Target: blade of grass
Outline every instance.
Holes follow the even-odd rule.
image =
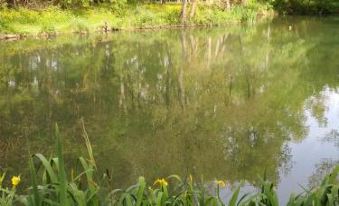
[[[62,141],[61,137],[59,133],[59,129],[57,124],[56,123],[55,129],[55,133],[57,141],[57,154],[59,162],[59,170],[58,174],[59,186],[59,198],[60,204],[64,206],[68,206],[69,204],[67,200],[67,179],[65,170],[65,166],[64,162],[62,145]]]

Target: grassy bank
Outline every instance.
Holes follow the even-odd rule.
[[[144,4],[129,6],[118,8],[111,8],[107,6],[93,7],[78,9],[61,9],[57,7],[51,7],[41,10],[33,10],[24,8],[12,9],[3,9],[0,13],[0,33],[5,34],[29,34],[34,35],[48,33],[68,33],[75,32],[82,33],[104,31],[106,27],[108,30],[123,29],[150,28],[157,28],[181,25],[180,18],[181,4],[169,3],[164,5],[158,4]],[[254,22],[259,16],[266,15],[271,12],[271,8],[267,4],[251,3],[246,6],[235,6],[230,11],[226,11],[214,5],[206,5],[201,3],[198,6],[195,16],[187,21],[187,25],[202,25],[206,26],[215,25],[220,25],[237,22]]]
[[[254,205],[271,206],[279,206],[279,199],[274,184],[264,178],[259,185],[256,193],[241,194],[241,183],[232,190],[232,194],[227,202],[221,198],[220,193],[222,189],[227,186],[227,182],[222,180],[216,180],[198,181],[190,175],[184,178],[174,175],[165,178],[161,178],[148,182],[141,176],[136,184],[131,186],[126,189],[118,189],[112,190],[104,185],[110,181],[110,174],[106,173],[103,175],[97,175],[97,167],[90,142],[85,129],[83,137],[89,154],[86,158],[82,157],[77,159],[77,164],[70,170],[66,166],[63,154],[62,141],[58,134],[58,129],[56,129],[56,157],[47,158],[41,154],[37,154],[33,155],[29,163],[31,176],[14,176],[10,179],[6,177],[5,173],[0,174],[0,206],[22,205],[36,206],[45,205],[60,205],[65,206],[69,205],[90,206],[108,205],[131,206],[191,206],[195,205],[208,206],[250,206]],[[314,188],[305,189],[304,193],[296,195],[291,194],[288,204],[290,206],[334,206],[339,204],[339,165],[331,173],[325,176],[321,184]],[[22,191],[20,183],[23,179],[30,179],[30,186]]]

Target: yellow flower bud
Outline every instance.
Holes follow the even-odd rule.
[[[193,180],[193,177],[190,173],[189,178],[189,179],[192,184]]]
[[[220,180],[216,180],[215,183],[220,187],[225,187],[226,185],[224,181]]]

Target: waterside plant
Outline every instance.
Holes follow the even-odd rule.
[[[244,194],[240,192],[241,188],[241,184],[236,187],[228,201],[226,203],[220,196],[220,189],[226,186],[227,182],[220,180],[214,180],[212,189],[205,184],[197,181],[190,175],[186,178],[182,178],[176,175],[172,175],[165,178],[160,178],[151,183],[147,182],[144,177],[139,177],[137,183],[125,189],[116,189],[109,192],[102,192],[105,190],[97,183],[98,177],[96,174],[97,168],[88,136],[85,129],[83,134],[88,152],[88,158],[81,157],[77,159],[76,169],[68,170],[64,158],[62,146],[62,139],[59,134],[58,127],[56,127],[56,140],[57,157],[47,158],[41,154],[37,154],[33,155],[29,162],[29,166],[31,175],[30,180],[30,186],[25,190],[27,194],[18,194],[17,189],[20,183],[22,177],[20,175],[11,177],[11,188],[7,188],[3,186],[4,181],[6,177],[5,173],[0,176],[0,206],[19,205],[35,206],[50,205],[54,205],[71,206],[76,205],[83,206],[87,205],[92,206],[106,205],[127,206],[220,206],[278,206],[279,202],[277,193],[274,184],[264,178],[257,192]],[[339,205],[339,164],[331,173],[325,176],[321,184],[315,188],[305,189],[303,193],[296,195],[292,194],[287,205],[290,206],[335,206]]]

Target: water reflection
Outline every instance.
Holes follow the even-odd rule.
[[[290,173],[286,174],[284,178],[282,178],[279,189],[279,193],[283,196],[286,196],[288,191],[292,190],[301,192],[302,190],[301,186],[313,186],[321,182],[323,176],[329,172],[339,161],[339,149],[337,144],[338,138],[329,134],[338,133],[339,123],[338,125],[339,111],[339,93],[337,89],[324,88],[320,93],[307,99],[305,106],[306,121],[305,125],[308,125],[309,129],[307,137],[301,142],[290,142],[289,145],[291,147],[293,167]]]
[[[100,168],[107,169],[112,176],[112,187],[123,186],[134,182],[137,176],[143,175],[150,179],[171,174],[187,175],[191,173],[198,176],[203,175],[205,179],[223,178],[232,183],[245,178],[249,184],[255,184],[266,169],[270,179],[281,184],[279,191],[284,197],[287,190],[305,182],[324,157],[337,162],[339,148],[332,143],[337,141],[336,130],[338,117],[337,91],[339,76],[337,55],[339,50],[338,41],[335,37],[339,30],[332,27],[333,19],[294,20],[294,31],[288,31],[288,26],[291,22],[285,19],[277,19],[271,23],[254,26],[236,26],[225,29],[147,32],[141,33],[119,33],[106,38],[95,38],[72,40],[62,38],[50,41],[31,40],[13,43],[0,43],[0,96],[0,146],[3,151],[0,155],[1,166],[17,172],[27,156],[27,150],[49,153],[53,150],[53,128],[56,121],[64,133],[67,157],[83,152],[80,118],[84,119],[86,127],[93,144],[96,159]],[[304,152],[310,148],[315,148],[311,154]]]

